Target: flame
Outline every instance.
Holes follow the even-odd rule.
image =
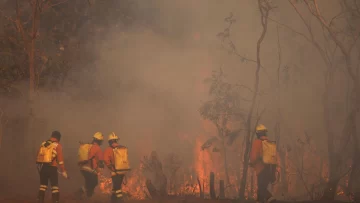
[[[123,181],[122,189],[125,195],[126,196],[130,199],[141,200],[146,199],[146,193],[144,189],[145,185],[145,180],[142,176],[138,176],[141,174],[137,168],[136,170],[132,171],[125,175],[125,177]],[[112,193],[112,179],[104,176],[100,176],[99,181],[100,179],[100,189],[103,194],[108,194],[108,195]]]

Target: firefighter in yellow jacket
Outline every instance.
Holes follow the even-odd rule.
[[[257,184],[258,188],[257,195],[258,202],[265,203],[263,202],[274,203],[276,200],[272,195],[267,189],[268,185],[273,182],[275,181],[275,172],[276,168],[274,168],[270,165],[269,164],[265,164],[262,159],[263,154],[262,141],[267,140],[268,140],[267,134],[267,130],[265,126],[261,124],[259,124],[256,128],[256,133],[257,137],[253,142],[250,154],[250,164],[254,169],[257,175]]]
[[[62,145],[59,143],[61,138],[61,134],[57,131],[53,131],[50,139],[42,143],[39,150],[37,154],[37,159],[36,163],[37,163],[40,176],[40,186],[38,194],[38,203],[44,203],[45,192],[48,186],[48,181],[51,184],[52,198],[53,203],[59,203],[59,197],[58,174],[58,166],[61,171],[61,175],[66,178],[69,178],[65,169],[62,149]]]
[[[119,138],[114,134],[116,133],[111,133],[108,138],[109,147],[106,148],[104,152],[104,160],[105,164],[109,169],[111,172],[113,188],[112,191],[111,202],[114,203],[122,201],[123,197],[122,188],[121,188],[124,177],[127,171],[131,170],[130,169],[128,161],[127,148],[118,144],[118,140]]]

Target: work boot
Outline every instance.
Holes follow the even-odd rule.
[[[56,193],[52,193],[52,203],[59,203],[59,193],[58,192]]]
[[[45,191],[40,191],[38,192],[37,203],[44,203],[45,193]]]

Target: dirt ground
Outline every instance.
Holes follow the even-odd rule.
[[[171,197],[173,198],[169,198],[160,200],[127,200],[123,202],[126,203],[255,203],[255,201],[251,201],[225,200],[214,200],[195,198],[191,198],[185,197],[187,198],[179,197]],[[72,198],[68,196],[66,197],[62,197],[61,203],[110,203],[109,197],[105,196],[96,196],[94,197],[90,200],[76,201],[72,200]],[[3,203],[36,203],[36,202],[33,197],[29,198],[23,197],[14,197],[12,198],[7,198],[1,199],[0,197],[0,202]],[[340,201],[331,201],[333,202],[325,201],[296,201],[299,203],[344,203]],[[290,203],[290,201],[276,201],[279,203]],[[51,203],[51,199],[48,197],[46,201],[46,202]]]

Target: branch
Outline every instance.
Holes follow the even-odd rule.
[[[357,76],[354,74],[350,64],[350,52],[352,48],[352,46],[347,49],[346,48],[344,44],[339,40],[332,29],[328,24],[321,14],[320,11],[317,1],[318,0],[313,0],[314,8],[315,6],[315,11],[313,11],[310,4],[306,1],[305,2],[307,6],[307,7],[312,14],[312,15],[316,17],[320,23],[324,26],[329,33],[334,42],[337,44],[342,52],[346,59],[345,59],[347,64],[346,66],[348,70],[348,72],[353,81],[357,80]]]
[[[64,0],[60,2],[59,2],[46,6],[45,5],[42,9],[43,11],[47,9],[53,8],[54,7],[65,3],[69,1],[70,0]]]
[[[16,21],[10,17],[6,15],[5,14],[2,10],[0,10],[0,14],[6,19],[9,21],[14,22],[12,23],[16,23]]]
[[[20,10],[18,0],[16,0],[16,25],[18,32],[19,33],[21,34],[25,43],[25,50],[26,50],[29,48],[26,46],[27,42],[27,38],[22,24]]]
[[[311,38],[310,39],[312,40],[307,40],[312,43],[319,52],[320,54],[327,66],[329,66],[329,62],[326,56],[325,52],[321,47],[316,41],[314,36],[312,32],[310,24],[307,23],[305,19],[301,13],[298,9],[296,5],[290,0],[288,0],[288,1],[294,9],[303,22],[307,29],[309,33]],[[306,35],[302,35],[300,36],[304,36]],[[307,39],[306,37],[305,39]]]

